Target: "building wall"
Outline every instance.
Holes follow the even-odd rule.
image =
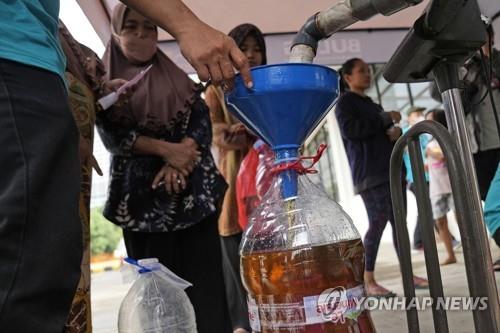
[[[354,57],[362,58],[371,63],[384,63],[388,61],[408,31],[407,27],[402,29],[380,30],[351,30],[339,32],[330,38],[319,43],[317,54],[314,60],[314,63],[330,66],[341,64],[347,60]],[[295,33],[284,33],[282,34],[271,34],[265,36],[267,52],[268,63],[287,63],[290,50]],[[184,58],[181,54],[176,41],[164,41],[159,44],[161,49],[181,68],[188,73],[194,73],[194,70]]]

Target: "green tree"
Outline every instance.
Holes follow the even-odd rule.
[[[105,253],[113,253],[117,246],[122,236],[122,232],[120,228],[108,221],[102,214],[102,207],[97,208],[92,208],[90,217],[91,221],[91,251],[92,255],[95,255]]]

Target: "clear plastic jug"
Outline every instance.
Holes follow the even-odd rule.
[[[131,267],[135,281],[122,302],[119,310],[118,327],[119,333],[197,333],[194,309],[184,290],[192,284],[180,278],[158,262],[156,258],[140,260]]]
[[[326,193],[315,185],[304,175],[298,177],[297,197],[283,199],[281,184],[287,174],[282,174],[274,178],[270,189],[264,197],[262,203],[253,213],[241,244],[241,273],[243,282],[248,293],[249,315],[253,332],[278,333],[338,333],[357,332],[368,333],[375,332],[369,313],[358,304],[365,295],[363,279],[364,269],[364,248],[359,234],[350,218],[337,203],[327,197]]]

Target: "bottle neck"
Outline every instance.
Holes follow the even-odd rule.
[[[296,197],[298,192],[298,186],[297,188],[298,179],[298,175],[296,171],[292,169],[288,170],[285,170],[280,173],[279,176],[281,180],[281,189],[282,195],[285,200]],[[285,164],[289,164],[295,162],[299,159],[298,145],[286,145],[281,146],[277,146],[273,148],[275,152],[275,165]]]
[[[292,163],[298,160],[299,158],[299,154],[298,150],[300,146],[296,145],[283,145],[274,147],[272,148],[275,152],[275,165],[290,163]]]

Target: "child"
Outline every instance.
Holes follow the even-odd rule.
[[[448,255],[447,259],[440,264],[445,265],[456,263],[456,259],[452,244],[452,238],[448,227],[447,214],[450,210],[454,210],[454,205],[448,171],[445,158],[437,140],[433,138],[428,144],[426,148],[426,153],[429,171],[429,189],[433,216],[436,221],[436,225],[438,229],[439,235],[445,246]],[[446,127],[447,125],[444,111],[439,109],[435,109],[428,112],[432,114],[433,120],[438,122]]]

